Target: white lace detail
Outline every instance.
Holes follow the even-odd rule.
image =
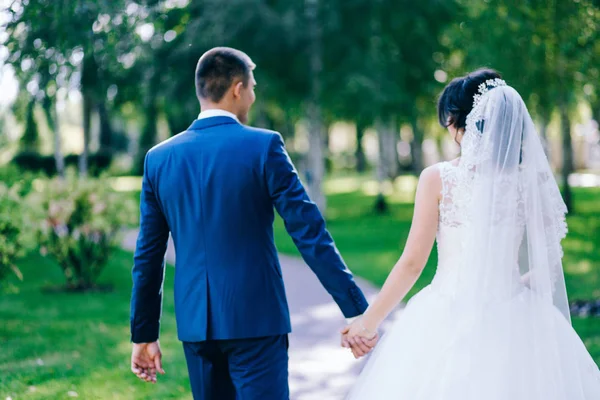
[[[439,164],[440,174],[442,185],[441,199],[439,205],[439,227],[458,227],[464,225],[468,219],[468,214],[467,212],[470,202],[468,177],[464,176],[458,168],[449,162],[443,162]]]

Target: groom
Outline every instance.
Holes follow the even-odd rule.
[[[164,257],[170,232],[174,240],[177,258],[175,272],[175,303],[178,337],[183,343],[194,399],[284,400],[289,398],[288,379],[288,333],[292,332],[281,270],[273,237],[274,207],[284,220],[286,228],[305,260],[348,319],[361,314],[367,309],[367,302],[341,257],[316,206],[306,194],[278,133],[246,126],[249,111],[255,100],[253,70],[255,66],[246,54],[232,48],[214,48],[203,55],[198,62],[195,79],[201,113],[187,130],[151,149],[145,159],[141,198],[141,224],[134,259],[131,307],[132,371],[143,380],[156,383],[156,372],[163,373],[160,348],[158,343],[164,273]],[[365,354],[364,342],[362,349],[354,349],[355,354]]]

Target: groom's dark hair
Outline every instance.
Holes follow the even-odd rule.
[[[208,51],[202,55],[198,62],[195,75],[196,93],[199,99],[203,98],[208,99],[214,102],[219,102],[236,79],[240,79],[245,87],[248,83],[250,76],[250,72],[256,67],[250,57],[243,52],[232,48],[222,47],[217,47]]]

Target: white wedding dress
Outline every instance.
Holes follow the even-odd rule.
[[[465,253],[478,251],[473,242],[479,240],[471,231],[479,226],[470,222],[475,205],[471,202],[475,188],[459,175],[470,169],[463,168],[472,145],[465,135],[461,164],[438,163],[442,184],[437,242],[439,264],[433,282],[412,298],[375,349],[348,398],[355,400],[600,400],[600,371],[566,317],[552,302],[552,298],[542,296],[543,290],[522,282],[519,266],[522,255],[519,251],[525,239],[533,240],[534,222],[529,220],[536,210],[530,205],[525,216],[523,201],[515,218],[498,218],[493,222],[481,223],[479,229],[494,230],[494,237],[500,247],[496,254],[492,245],[484,262],[473,264],[465,261]],[[539,263],[561,255],[542,248],[543,258],[530,243],[529,257]],[[486,284],[481,273],[486,270],[493,282],[483,290],[473,290],[472,286]],[[497,205],[512,204],[509,190]],[[507,266],[505,275],[494,272],[501,265]],[[485,166],[479,158],[478,171],[484,170]],[[561,280],[553,277],[554,291]],[[527,190],[546,190],[535,187],[537,180]],[[506,238],[513,243],[504,246],[500,242]],[[485,212],[497,212],[497,208],[488,208]],[[542,279],[535,276],[540,288]],[[529,202],[540,208],[539,202]],[[527,146],[538,146],[537,141]],[[546,197],[556,192],[552,189]],[[553,221],[541,221],[556,225]],[[488,114],[488,125],[492,122]]]

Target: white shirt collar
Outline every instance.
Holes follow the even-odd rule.
[[[220,116],[223,116],[232,118],[236,121],[239,122],[239,121],[236,115],[232,113],[225,110],[219,109],[211,109],[207,110],[201,111],[198,117],[199,120],[202,119]]]

